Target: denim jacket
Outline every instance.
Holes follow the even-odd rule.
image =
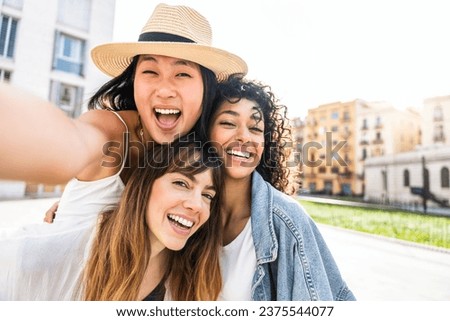
[[[257,301],[268,300],[288,301],[301,300],[312,301],[319,300],[324,301],[355,300],[353,293],[348,289],[328,248],[316,225],[297,201],[277,190],[264,180],[259,173],[254,171],[252,181],[252,198],[251,221],[253,240],[255,246],[257,261],[257,265],[252,284],[252,299]]]

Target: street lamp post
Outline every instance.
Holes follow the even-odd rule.
[[[427,211],[427,202],[429,195],[429,173],[427,169],[426,168],[426,163],[425,158],[426,157],[422,156],[422,168],[423,186],[423,190],[422,197],[424,213],[428,212]]]

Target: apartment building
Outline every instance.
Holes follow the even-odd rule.
[[[357,138],[360,144],[361,158],[374,157],[395,154],[412,150],[421,142],[421,116],[419,111],[411,108],[404,110],[399,110],[395,108],[390,104],[386,102],[372,102],[363,104],[361,109],[359,109],[357,117],[358,120],[357,125],[360,129],[357,133]]]
[[[426,146],[435,144],[450,145],[450,96],[441,96],[429,98],[424,100],[424,106],[422,112],[423,142],[423,145]]]
[[[397,109],[387,102],[364,102],[358,111],[357,116],[357,125],[356,138],[358,145],[356,156],[356,169],[359,176],[365,178],[365,163],[367,159],[378,157],[385,155],[394,155],[412,150],[421,143],[421,116],[419,111],[411,108],[404,110]],[[364,179],[362,188],[363,192],[371,180]]]
[[[450,177],[449,173],[450,167],[450,96],[442,96],[425,99],[420,117],[421,123],[422,143],[413,150],[408,152],[403,151],[389,156],[376,157],[368,160],[365,165],[366,178],[368,182],[365,199],[369,201],[401,205],[407,208],[419,209],[425,206],[432,207],[444,207],[450,203]],[[423,195],[427,194],[425,205]],[[404,130],[409,131],[408,126]]]
[[[108,79],[97,69],[90,60],[90,49],[97,44],[112,41],[115,5],[115,0],[48,0],[44,1],[24,0],[0,0],[0,81],[7,82],[27,90],[43,98],[51,101],[61,108],[69,117],[77,117],[84,110],[87,100],[98,87]],[[0,181],[0,198],[19,197],[26,195],[37,196],[48,194],[59,194],[63,187]]]
[[[357,110],[362,101],[358,100],[347,102],[338,102],[322,105],[316,108],[309,110],[306,119],[303,148],[302,146],[302,160],[303,164],[302,171],[303,188],[308,189],[311,193],[340,194],[349,195],[361,193],[357,184],[358,178],[355,173],[355,161],[356,157],[355,142],[356,118]]]
[[[412,150],[421,142],[420,113],[412,109],[404,110],[399,110],[386,102],[367,102],[360,99],[344,103],[339,102],[323,105],[310,110],[306,119],[304,148],[309,150],[303,152],[304,157],[303,178],[304,187],[312,192],[316,192],[333,195],[337,194],[346,195],[364,195],[366,183],[365,174],[365,161],[369,158],[385,155],[391,155]]]
[[[305,125],[306,125],[304,120],[303,120],[299,117],[295,117],[290,120],[291,125],[291,132],[293,141],[301,147],[302,144],[303,146],[304,141]]]

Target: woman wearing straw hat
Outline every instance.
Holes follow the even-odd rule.
[[[0,88],[1,133],[4,138],[0,147],[0,153],[9,157],[0,159],[0,175],[5,178],[52,183],[62,183],[76,176],[80,181],[95,181],[117,174],[120,166],[113,161],[124,160],[129,165],[121,174],[122,178],[126,178],[129,167],[136,163],[136,148],[127,153],[127,140],[140,143],[144,146],[149,142],[163,143],[173,141],[177,135],[184,135],[193,129],[203,137],[209,119],[210,105],[214,95],[216,81],[225,79],[232,74],[244,74],[248,71],[245,62],[237,56],[228,52],[211,46],[211,30],[208,21],[196,11],[188,7],[159,4],[144,27],[138,41],[129,43],[111,43],[97,46],[91,50],[92,59],[99,69],[114,78],[102,86],[89,102],[90,110],[74,120],[66,117],[57,107],[3,84]],[[110,142],[123,142],[118,148]],[[34,162],[26,162],[31,157]]]
[[[25,180],[46,183],[60,183],[69,180],[59,204],[57,220],[52,226],[52,233],[58,232],[64,233],[64,226],[83,223],[91,229],[99,212],[109,205],[116,204],[133,169],[141,164],[142,150],[135,145],[144,147],[150,142],[162,143],[173,141],[177,135],[183,135],[194,129],[200,138],[205,137],[211,102],[215,93],[216,82],[225,79],[232,74],[247,73],[247,66],[241,58],[228,52],[211,46],[211,29],[207,19],[189,7],[160,4],[156,8],[143,29],[138,41],[130,43],[113,43],[101,45],[92,49],[92,59],[101,70],[114,78],[101,87],[89,102],[90,110],[75,120],[66,117],[60,110],[49,103],[5,85],[0,85],[0,133],[3,137],[0,146],[0,160],[0,177],[7,179]],[[83,249],[86,241],[83,237],[71,239],[62,238],[60,242],[72,242],[74,252]],[[49,231],[44,228],[34,231],[41,236]]]

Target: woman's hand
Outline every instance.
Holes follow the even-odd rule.
[[[56,212],[58,208],[59,204],[59,201],[57,201],[47,210],[43,221],[50,224],[53,223],[54,220],[56,216]]]

